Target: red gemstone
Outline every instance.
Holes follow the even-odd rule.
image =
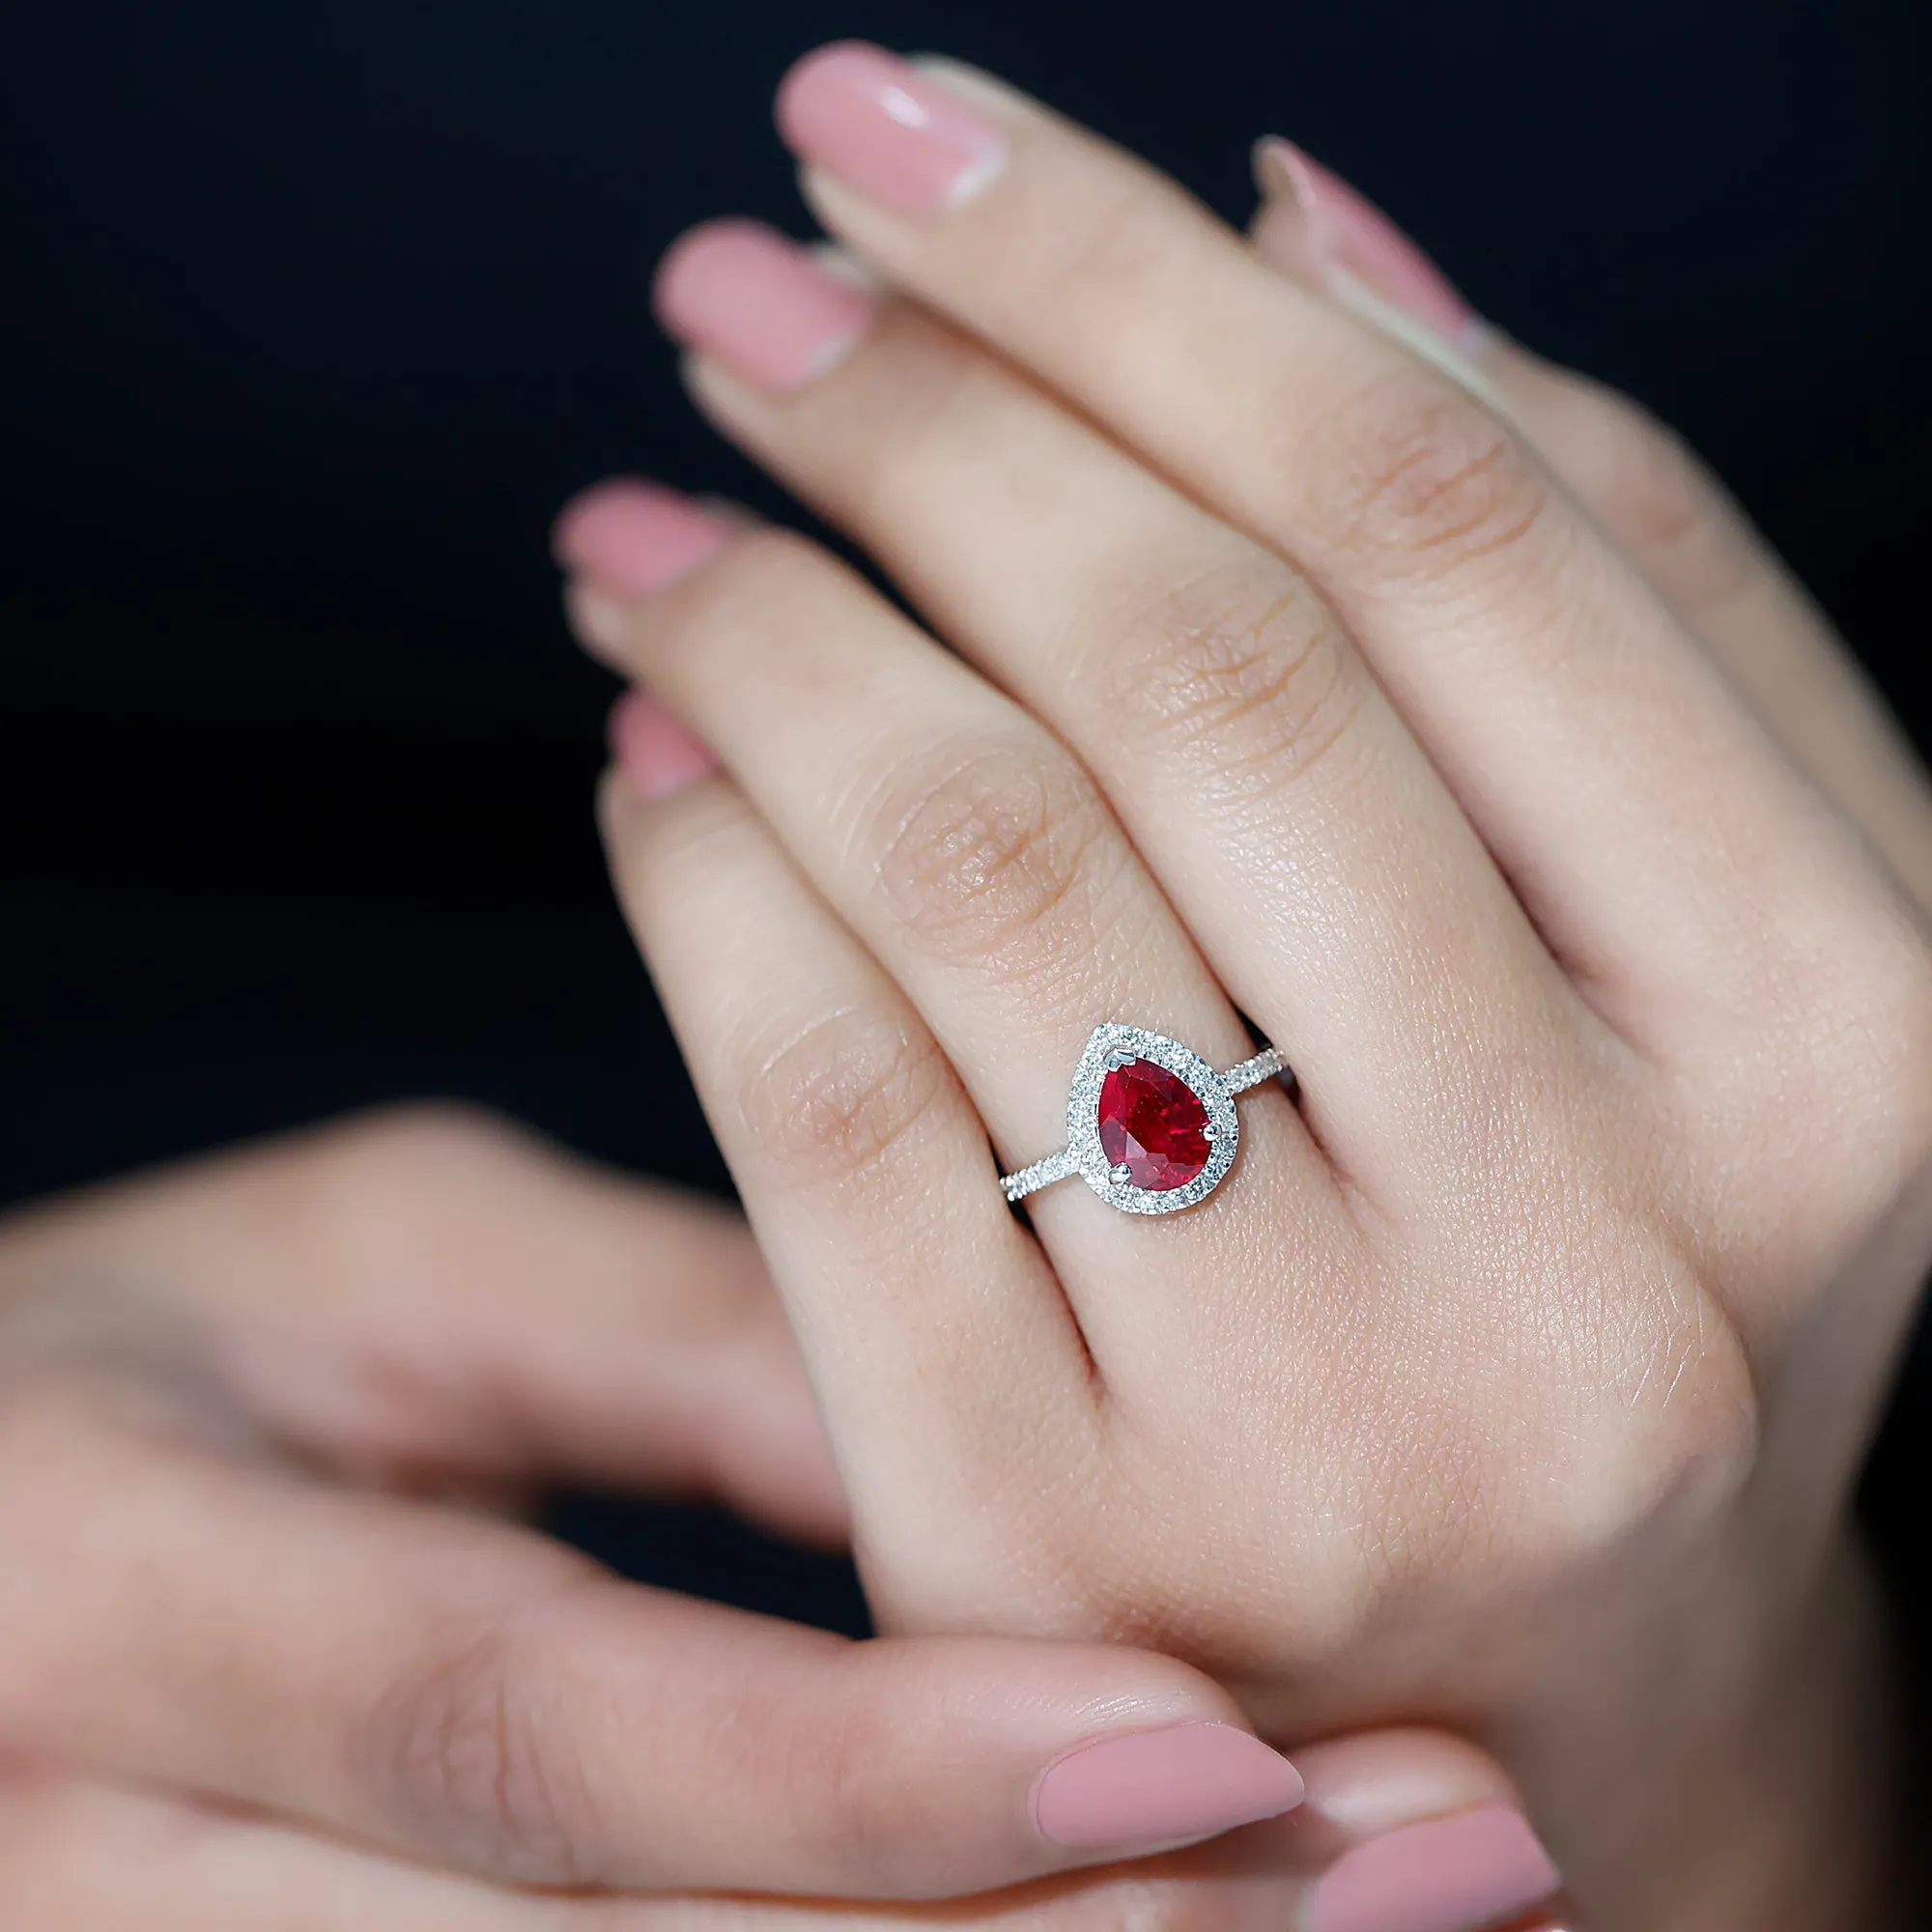
[[[1150,1191],[1169,1191],[1184,1186],[1205,1170],[1210,1155],[1207,1109],[1189,1087],[1173,1072],[1151,1062],[1140,1060],[1107,1072],[1098,1100],[1097,1122],[1102,1151],[1111,1170],[1124,1165],[1134,1185]]]

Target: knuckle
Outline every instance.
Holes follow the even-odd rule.
[[[1562,1507],[1597,1541],[1612,1540],[1655,1512],[1663,1498],[1698,1517],[1714,1497],[1735,1495],[1754,1466],[1761,1430],[1761,1395],[1751,1362],[1727,1313],[1720,1283],[1678,1242],[1654,1234],[1623,1237],[1599,1264],[1600,1288],[1573,1331],[1572,1353],[1577,1364],[1577,1382],[1593,1391],[1593,1428],[1561,1428],[1564,1438],[1578,1445],[1562,1489]]]
[[[1010,244],[1001,251],[1004,261],[1040,277],[1021,292],[1029,304],[1043,303],[1067,313],[1115,314],[1145,305],[1150,288],[1157,288],[1172,274],[1177,226],[1189,218],[1177,190],[1165,178],[1137,165],[1116,166],[1080,184],[1080,220],[1067,223],[1064,205],[1043,197],[1033,213],[1037,233],[1004,238]]]
[[[509,1170],[536,1160],[538,1145],[525,1129],[482,1107],[456,1101],[417,1102],[389,1107],[325,1127],[313,1139],[291,1144],[292,1159],[274,1159],[265,1171],[274,1220],[291,1234],[291,1246],[354,1266],[377,1264],[412,1245],[413,1235],[435,1221],[450,1203],[471,1197],[479,1183],[498,1184]]]
[[[1009,959],[1020,973],[1037,972],[1041,953],[1093,944],[1093,904],[1104,885],[1101,864],[1109,823],[1105,808],[1090,782],[1069,763],[1030,746],[979,745],[920,755],[895,784],[876,819],[877,878],[886,902],[905,931],[930,953],[953,963],[994,965]]]
[[[1869,923],[1854,954],[1835,958],[1820,984],[1814,975],[1792,1000],[1792,1031],[1801,1035],[1789,1091],[1779,1097],[1816,1129],[1806,1134],[1806,1175],[1789,1200],[1814,1202],[1814,1218],[1827,1204],[1815,1200],[1819,1188],[1851,1216],[1850,1236],[1877,1221],[1902,1190],[1932,1166],[1932,951],[1918,923],[1900,907],[1890,907],[1887,917]]]
[[[849,475],[848,486],[873,507],[896,510],[906,492],[934,487],[934,467],[955,465],[962,447],[981,447],[987,413],[1010,402],[1017,380],[1004,364],[968,351],[956,336],[904,307],[893,310],[866,351],[869,365],[865,381],[837,386],[806,401],[836,412],[840,447],[864,454]]]
[[[277,1176],[273,1207],[278,1224],[290,1233],[290,1248],[312,1256],[319,1269],[335,1268],[344,1279],[392,1277],[400,1267],[420,1272],[440,1230],[473,1212],[478,1204],[510,1198],[513,1186],[554,1158],[526,1129],[483,1108],[460,1102],[412,1102],[327,1129],[305,1158],[293,1162]]]
[[[741,599],[761,614],[775,602],[781,604],[802,587],[821,578],[826,555],[810,539],[781,525],[765,525],[741,532],[719,560],[720,567],[692,581],[695,586],[712,586],[714,609],[728,613]]]
[[[1308,772],[1344,742],[1368,688],[1332,615],[1310,586],[1288,571],[1264,571],[1245,561],[1208,573],[1165,594],[1130,625],[1127,643],[1108,653],[1113,709],[1151,719],[1156,732],[1223,778],[1270,783]]]
[[[469,1866],[523,1884],[566,1885],[592,1881],[584,1848],[599,1837],[594,1789],[551,1718],[527,1669],[516,1621],[469,1633],[378,1700],[355,1752],[410,1829]]]
[[[1639,563],[1664,594],[1684,606],[1706,608],[1720,604],[1748,585],[1753,563],[1713,480],[1678,433],[1630,399],[1605,391],[1600,398],[1599,425],[1588,491],[1590,505],[1611,534]]]
[[[1758,1336],[1789,1336],[1908,1201],[1923,1199],[1932,1182],[1932,957],[1918,944],[1878,945],[1856,957],[1783,959],[1764,967],[1744,1005],[1750,1016],[1752,1051],[1740,1055],[1733,1031],[1715,1028],[1709,1052],[1688,1059],[1678,1073],[1676,1106],[1690,1136],[1691,1157],[1676,1175],[1657,1178],[1656,1188],[1700,1229],[1718,1300],[1747,1316]]]
[[[1504,1577],[1520,1588],[1594,1566],[1604,1552],[1625,1547],[1634,1526],[1665,1536],[1674,1522],[1694,1533],[1742,1491],[1757,1463],[1762,1398],[1747,1355],[1710,1279],[1660,1229],[1577,1230],[1565,1244],[1570,1265],[1548,1289],[1547,1316],[1519,1357],[1518,1444],[1499,1455],[1488,1405],[1449,1405],[1414,1433],[1396,1486],[1405,1501],[1387,1513],[1397,1572],[1456,1570]]]
[[[1647,550],[1670,550],[1699,530],[1709,515],[1709,501],[1700,474],[1685,444],[1673,431],[1628,399],[1609,396],[1604,399],[1603,430],[1599,459],[1599,490],[1620,528]]]
[[[934,1041],[908,1015],[845,1009],[825,1015],[766,1050],[748,1052],[748,1072],[738,1084],[739,1103],[750,1136],[784,1173],[807,1184],[844,1183],[880,1167],[950,1090],[951,1073]]]
[[[931,1846],[944,1841],[947,1808],[924,1798],[922,1766],[905,1763],[904,1733],[887,1715],[857,1708],[831,1709],[815,1699],[809,1716],[785,1724],[782,1735],[783,1788],[800,1806],[801,1835],[849,1871],[876,1896],[917,1891],[931,1861]]]
[[[830,558],[812,540],[781,526],[766,526],[738,534],[721,556],[692,577],[645,603],[639,619],[650,629],[653,658],[674,662],[686,652],[726,650],[737,639],[757,642],[770,637],[775,613],[782,611],[788,624],[801,625],[810,621],[803,614],[823,602],[825,591],[838,573]]]
[[[467,1171],[480,1161],[497,1162],[530,1152],[533,1145],[525,1129],[483,1106],[458,1100],[414,1100],[384,1108],[327,1130],[318,1149],[320,1158],[311,1172],[321,1202],[335,1208],[359,1199],[371,1186],[385,1195],[413,1198],[418,1181]]]
[[[1337,405],[1315,433],[1309,474],[1322,479],[1323,499],[1313,508],[1345,556],[1404,581],[1450,581],[1466,569],[1492,567],[1522,553],[1543,525],[1549,500],[1548,483],[1515,436],[1479,405],[1444,390],[1418,391],[1408,379],[1391,379],[1360,391]]]

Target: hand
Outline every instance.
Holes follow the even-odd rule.
[[[1117,1649],[968,1637],[862,1643],[622,1583],[562,1547],[488,1513],[554,1479],[719,1496],[788,1534],[840,1538],[846,1509],[788,1330],[745,1232],[720,1209],[590,1171],[480,1117],[433,1112],[380,1117],[39,1210],[0,1228],[0,1924],[27,1929],[333,1932],[401,1924],[430,1932],[597,1932],[690,1924],[691,1905],[640,1899],[621,1911],[603,1888],[923,1898],[1037,1879],[1288,1809],[1301,1791],[1295,1771],[1247,1735],[1229,1697],[1184,1664]],[[1321,1804],[1291,1837],[1302,1874],[1382,1829],[1494,1803],[1508,1780],[1466,1747],[1428,1737],[1360,1741],[1315,1769]]]
[[[1496,414],[1378,331],[1279,279],[1166,182],[981,76],[820,55],[788,81],[783,115],[817,212],[899,302],[742,225],[700,231],[666,266],[660,300],[713,420],[873,553],[967,662],[939,649],[821,551],[632,486],[586,499],[560,531],[580,631],[662,700],[628,704],[605,820],[621,889],[823,1392],[872,1596],[893,1627],[1120,1636],[1177,1650],[1236,1686],[1265,1733],[1288,1739],[1424,1712],[1495,1740],[1604,1926],[1868,1924],[1884,1881],[1885,1765],[1869,1606],[1843,1499],[1932,1240],[1932,968],[1917,920],[1827,784],[1846,713],[1798,707],[1782,744],[1714,665],[1710,646]],[[1227,1066],[1249,1052],[1243,1012],[1291,1055],[1301,1094],[1244,1097],[1239,1168],[1199,1210],[1162,1222],[1112,1214],[1077,1184],[1039,1196],[1027,1234],[990,1180],[1060,1145],[1066,1077],[1096,1021],[1149,1025]],[[1778,639],[1916,785],[1869,706],[1793,618]],[[1750,597],[1788,616],[1789,593],[1759,564]]]
[[[1666,426],[1612,389],[1543,360],[1481,321],[1425,255],[1358,193],[1288,143],[1272,138],[1256,146],[1257,178],[1264,196],[1250,232],[1264,260],[1404,341],[1510,420],[1763,718],[1785,752],[1865,837],[1918,906],[1932,909],[1932,790],[1889,713],[1824,615],[1713,475]]]

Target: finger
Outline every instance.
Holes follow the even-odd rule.
[[[738,780],[803,871],[911,999],[960,1075],[1011,1168],[1049,1152],[1065,1138],[1065,1082],[1096,1024],[1117,1019],[1179,1037],[1223,1067],[1253,1051],[1239,1020],[1087,773],[1049,730],[938,646],[827,554],[782,531],[741,536],[719,525],[703,568],[619,604],[598,586],[630,581],[700,513],[669,493],[618,484],[580,499],[561,520],[560,547],[575,570],[591,575],[572,595],[580,624],[692,724]]]
[[[1276,1829],[1297,1872],[1307,1874],[1291,1922],[1311,1932],[1477,1932],[1477,1928],[1512,1926],[1537,1932],[1561,1906],[1561,1877],[1522,1810],[1520,1794],[1495,1761],[1469,1744],[1441,1732],[1405,1729],[1364,1733],[1309,1747],[1300,1756],[1308,1790],[1303,1807]],[[1566,1932],[1582,1932],[1575,1914],[1561,1912]]]
[[[1445,1927],[1456,1911],[1487,1910],[1513,1918],[1554,1888],[1548,1861],[1520,1819],[1509,1782],[1483,1755],[1448,1738],[1406,1734],[1315,1747],[1329,1806],[1301,1830],[1272,1834],[1246,1854],[1276,1879],[1273,1922],[1304,1922],[1290,1908],[1302,1898],[1311,1929],[1369,1923],[1365,1911],[1432,1909]],[[709,1000],[725,1009],[753,1009],[769,998],[767,979],[739,983],[736,960],[780,956],[802,972],[813,972],[825,938],[774,924],[801,891],[743,799],[720,781],[643,805],[662,748],[653,748],[627,781],[607,783],[605,824],[618,884],[680,1027]],[[781,1188],[774,1207],[750,1187],[754,1218],[775,1214],[774,1252],[832,1246],[834,1264],[854,1258],[850,1244],[810,1225],[823,1176],[809,1170],[803,1190]],[[911,1220],[878,1268],[863,1241],[855,1257],[868,1274],[916,1265],[934,1239],[951,1259],[961,1253],[943,1226],[927,1234],[922,1177],[904,1172],[890,1183],[893,1200]],[[1003,1556],[979,1550],[969,1528],[982,1511],[953,1509],[963,1533],[949,1553],[952,1616],[961,1602],[999,1608]],[[888,1508],[916,1509],[981,1464],[981,1444],[946,1442],[934,1466],[913,1466],[908,1492],[884,1498]],[[1077,1488],[1087,1446],[1052,1429],[1056,1410],[1035,1398],[1032,1462],[1056,1471],[1055,1490]],[[967,1362],[928,1362],[929,1387],[952,1387],[977,1369]],[[687,1041],[701,1091],[713,1085],[703,1023]],[[731,1092],[756,1092],[726,1064],[716,1085],[729,1120]],[[1002,1442],[1025,1428],[1023,1396],[1011,1415],[991,1418]],[[997,1388],[1006,1363],[987,1355],[977,1374]],[[1182,1860],[1174,1882],[1204,1883],[1201,1867]],[[868,1128],[865,1150],[902,1138]],[[733,935],[730,949],[702,945],[705,932]],[[1390,1839],[1384,1854],[1369,1853],[1374,1836]],[[748,1156],[754,1161],[765,1136],[753,1136]],[[963,1250],[968,1272],[980,1273],[971,1250]],[[1160,1880],[1136,1881],[1136,1898]],[[841,1158],[834,1180],[849,1179]],[[856,980],[849,1001],[867,997]]]
[[[1510,1783],[1490,1760],[1446,1736],[1421,1732],[1384,1734],[1318,1747],[1309,1803],[1288,1828],[1243,1834],[1221,1849],[1002,1893],[968,1908],[857,1908],[776,1900],[538,1896],[396,1861],[303,1833],[271,1820],[56,1776],[0,1793],[0,1918],[10,1925],[111,1932],[338,1932],[406,1926],[416,1932],[805,1932],[863,1921],[884,1932],[968,1922],[1008,1932],[1108,1932],[1126,1921],[1150,1927],[1279,1925],[1302,1931],[1461,1932],[1507,1922],[1532,1932],[1522,1907],[1548,1903],[1548,1862],[1518,1814]]]
[[[1628,399],[1495,336],[1483,360],[1515,418],[1548,461],[1718,662],[1796,761],[1869,839],[1920,905],[1932,904],[1932,799],[1924,770],[1890,711],[1830,623],[1720,484],[1678,438]]]
[[[1246,1731],[1230,1697],[1186,1665],[1107,1647],[957,1638],[862,1643],[619,1583],[563,1549],[501,1524],[311,1487],[256,1466],[212,1461],[130,1409],[127,1387],[105,1378],[48,1378],[15,1393],[4,1415],[0,1489],[0,1738],[29,1755],[242,1802],[481,1876],[526,1884],[948,1896],[1091,1862],[1111,1849],[1199,1838],[1297,1803],[1299,1776]]]
[[[0,1923],[42,1932],[368,1932],[368,1928],[409,1928],[409,1932],[623,1932],[605,1905],[576,1907],[345,1845],[258,1815],[71,1777],[52,1776],[0,1794]]]
[[[1489,1005],[1466,998],[1469,986],[1492,987],[1520,1025],[1553,1036],[1584,1016],[1498,871],[1331,611],[1293,568],[1200,507],[971,343],[902,303],[887,311],[831,372],[786,391],[762,385],[735,325],[744,312],[728,270],[750,250],[741,229],[726,223],[685,239],[663,271],[660,305],[676,333],[711,351],[691,373],[720,426],[873,552],[944,634],[1034,709],[1078,752],[1236,1001],[1293,1060],[1316,1134],[1344,1169],[1384,1206],[1418,1174],[1462,1162],[1472,1086],[1479,1111],[1510,1117],[1492,1097],[1525,1063],[1496,1050]],[[787,314],[784,290],[812,270],[772,239],[760,242],[769,286],[758,315],[768,330]],[[1418,975],[1416,945],[1399,934],[1426,935],[1428,970]]]
[[[789,79],[781,108],[794,144],[815,161],[805,181],[816,213],[876,270],[983,337],[1065,395],[1206,503],[1302,565],[1333,603],[1553,946],[1611,1022],[1647,1049],[1737,1079],[1737,1027],[1762,1017],[1767,907],[1801,954],[1812,929],[1852,917],[1865,887],[1833,822],[1645,586],[1493,415],[1396,344],[1265,271],[1240,241],[1151,171],[980,74],[879,66],[875,54],[817,55]],[[893,115],[898,95],[976,121],[1004,166],[953,173],[979,192],[921,217],[889,208],[881,192],[905,149],[928,146],[929,130]]]
[[[340,1473],[419,1493],[563,1479],[715,1495],[785,1530],[826,1538],[843,1534],[845,1506],[792,1336],[751,1237],[736,1215],[670,1189],[639,1185],[575,1160],[481,1112],[448,1107],[394,1110],[99,1191],[13,1222],[0,1245],[0,1300],[22,1304],[43,1283],[48,1306],[77,1311],[71,1282],[124,1289],[161,1324],[185,1326],[185,1350],[209,1354],[238,1404],[296,1448]]]
[[[950,1520],[945,1572],[915,1577],[880,1574],[878,1553],[861,1550],[869,1589],[888,1611],[955,1621],[962,1602],[1023,1610],[1032,1579],[1009,1574],[1029,1540],[994,1532],[993,1494],[1011,1507],[1012,1444],[1022,1440],[1075,1492],[1095,1465],[1097,1426],[1087,1349],[1042,1254],[1003,1202],[982,1126],[928,1030],[880,967],[811,892],[742,792],[721,778],[661,796],[634,764],[603,791],[604,831],[617,891],[759,1236],[773,1257],[831,1423],[860,1521]]]
[[[1371,203],[1289,143],[1271,139],[1257,145],[1257,180],[1264,197],[1250,231],[1259,253],[1283,271],[1398,336],[1509,418],[1731,677],[1803,769],[1865,833],[1920,903],[1932,902],[1932,801],[1921,767],[1891,716],[1829,622],[1719,481],[1679,438],[1626,396],[1541,358],[1480,322],[1433,263]]]

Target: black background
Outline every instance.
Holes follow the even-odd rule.
[[[653,5],[644,0],[173,0],[16,4],[0,29],[7,286],[0,309],[0,1202],[393,1095],[459,1093],[505,1107],[596,1155],[719,1188],[724,1180],[605,889],[587,812],[611,682],[568,648],[556,612],[546,524],[568,492],[609,469],[640,469],[779,508],[764,485],[696,423],[643,307],[650,264],[681,225],[727,210],[803,224],[767,105],[782,68],[818,39],[852,34],[977,59],[1151,155],[1236,219],[1251,208],[1244,156],[1256,132],[1285,130],[1384,202],[1501,326],[1633,390],[1676,421],[1732,480],[1905,708],[1925,632],[1917,583],[1931,525],[1926,21],[1908,1],[1588,0],[1288,5]],[[851,1622],[849,1579],[774,1571],[703,1519],[679,1519],[683,1573],[733,1595],[788,1598]],[[1919,1396],[1910,1393],[1871,1495],[1891,1548],[1908,1551]],[[571,1522],[611,1541],[611,1506],[583,1503]]]

